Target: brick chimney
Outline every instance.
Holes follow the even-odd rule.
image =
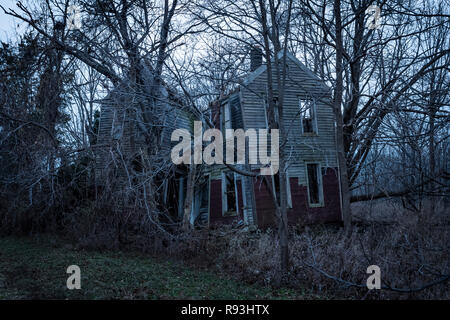
[[[250,61],[251,59],[250,71],[252,72],[254,71],[262,65],[262,61],[263,55],[262,50],[259,46],[255,45],[254,47],[253,45],[250,51]]]

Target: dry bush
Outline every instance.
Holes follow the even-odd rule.
[[[334,225],[297,226],[290,229],[290,243],[291,263],[288,277],[282,282],[280,278],[277,230],[270,230],[250,232],[244,227],[227,225],[213,229],[202,229],[184,233],[175,225],[155,224],[149,213],[138,206],[129,207],[115,201],[124,197],[110,194],[93,201],[85,201],[69,212],[59,212],[59,233],[75,242],[80,249],[136,249],[149,254],[181,259],[188,263],[229,274],[236,278],[249,283],[277,286],[282,285],[297,289],[301,295],[306,293],[306,297],[366,299],[450,299],[448,280],[416,292],[398,292],[386,289],[369,291],[365,286],[368,275],[366,271],[369,265],[378,265],[381,269],[382,285],[397,289],[410,289],[419,288],[449,274],[449,242],[450,218],[443,203],[438,205],[433,215],[426,211],[416,213],[404,210],[399,203],[387,201],[357,203],[353,208],[356,221],[351,236],[345,237],[341,227]]]
[[[389,220],[374,219],[374,215],[370,215],[367,220],[363,220],[365,207],[360,205],[355,206],[355,214],[361,217],[349,237],[345,237],[342,229],[334,225],[318,225],[293,228],[290,233],[291,269],[286,284],[290,287],[328,298],[389,299],[449,299],[448,280],[416,292],[414,290],[441,278],[449,273],[448,248],[449,232],[449,216],[445,214],[445,208],[442,204],[433,217],[421,211],[423,222],[401,209],[397,204],[389,202],[380,202],[373,211],[382,210],[383,216]],[[280,285],[279,270],[278,243],[275,231],[269,230],[250,233],[243,229],[224,226],[218,229],[197,231],[189,235],[184,235],[182,240],[170,241],[165,252],[173,256],[177,256],[191,262],[228,273],[247,282],[274,285]],[[381,269],[382,286],[391,288],[379,290],[369,290],[365,287],[368,276],[366,272],[368,265],[378,265]],[[412,292],[396,292],[397,289],[408,291],[413,288]]]

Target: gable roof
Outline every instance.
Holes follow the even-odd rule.
[[[316,81],[319,86],[326,92],[331,92],[331,88],[326,85],[325,82],[316,75],[310,70],[301,62],[293,55],[288,51],[286,51],[286,55],[288,59],[295,63],[300,69],[312,79]],[[245,77],[242,83],[243,85],[247,85],[254,81],[256,78],[266,71],[268,65],[263,64]],[[283,58],[284,49],[277,54],[279,60]]]

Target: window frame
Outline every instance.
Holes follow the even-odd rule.
[[[300,124],[302,135],[307,136],[314,136],[318,135],[318,131],[317,112],[317,107],[315,101],[312,99],[306,99],[299,96],[298,99],[298,107],[300,111]],[[312,116],[312,132],[307,132],[303,131],[305,130],[303,123],[304,117],[307,109],[303,110],[303,108],[309,103]]]
[[[269,104],[268,101],[268,95],[265,93],[261,93],[262,99],[263,100],[264,112],[266,128],[268,129],[269,127],[268,116],[269,118],[268,111]],[[273,100],[275,108],[274,109],[274,114],[275,118],[274,120],[279,126],[279,120],[278,95],[277,93],[274,93]]]
[[[313,208],[316,207],[323,207],[325,206],[324,201],[323,182],[322,171],[322,167],[319,161],[305,161],[305,168],[307,192],[308,203],[309,207]],[[318,180],[319,202],[317,203],[311,203],[310,194],[309,174],[308,169],[308,165],[313,165],[313,164],[317,165],[317,174]]]
[[[238,196],[237,183],[236,173],[235,173],[231,171],[223,171],[221,176],[222,176],[221,182],[222,204],[222,216],[225,217],[229,217],[238,216],[239,208]],[[227,173],[231,173],[233,174],[234,182],[235,202],[236,211],[228,211],[228,200],[226,192],[226,175]],[[232,214],[228,214],[230,213],[234,213]]]

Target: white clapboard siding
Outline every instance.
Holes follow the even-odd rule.
[[[335,133],[335,123],[333,111],[331,107],[331,91],[314,75],[308,70],[292,55],[288,54],[287,65],[288,73],[286,83],[283,107],[284,125],[288,133],[288,142],[283,150],[289,157],[288,166],[289,177],[298,177],[301,184],[306,184],[304,161],[319,161],[322,167],[337,167]],[[253,128],[258,129],[267,128],[263,96],[267,94],[267,76],[264,65],[251,74],[241,87],[241,98],[242,116],[245,129]],[[299,110],[299,98],[315,99],[316,107],[316,112],[318,131],[317,136],[307,136],[302,134],[301,127],[301,120]],[[274,85],[274,91],[279,92],[275,80]]]
[[[117,174],[125,179],[127,176],[124,168],[118,165],[118,161],[114,161],[112,154],[120,153],[123,158],[128,161],[140,153],[145,153],[147,149],[147,143],[138,122],[142,121],[140,115],[139,105],[134,97],[124,88],[118,87],[102,102],[98,136],[98,145],[103,146],[96,149],[96,175],[100,184],[105,179],[104,173],[113,167],[117,167]],[[185,110],[179,101],[175,102],[170,99],[166,89],[162,86],[160,94],[161,98],[157,100],[153,116],[151,125],[161,128],[161,137],[159,143],[160,150],[159,154],[170,162],[171,142],[171,135],[174,130],[179,128],[192,131],[193,118],[192,114]]]

